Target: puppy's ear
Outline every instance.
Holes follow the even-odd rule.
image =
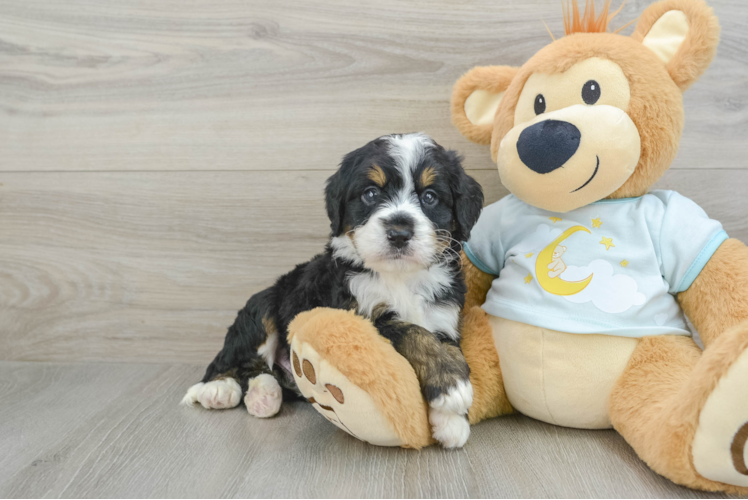
[[[504,93],[511,83],[519,68],[503,66],[474,67],[457,81],[453,89],[451,104],[452,122],[457,127],[461,134],[469,140],[481,144],[490,144],[495,115]]]
[[[701,0],[663,0],[649,6],[640,17],[632,37],[654,52],[664,63],[670,76],[679,88],[684,91],[700,77],[713,60],[718,45],[720,28],[718,21],[711,8]]]
[[[455,151],[447,151],[447,154],[453,164],[452,171],[456,173],[452,178],[452,190],[454,201],[453,207],[456,219],[459,225],[459,230],[453,234],[453,237],[467,241],[470,235],[470,231],[477,221],[483,208],[484,197],[481,185],[470,176],[466,174],[461,164],[462,159]]]
[[[328,216],[330,220],[331,236],[337,236],[341,234],[343,230],[343,222],[345,203],[346,184],[344,181],[341,168],[327,180],[325,191],[325,203]]]

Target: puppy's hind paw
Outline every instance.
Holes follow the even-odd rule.
[[[181,400],[180,404],[187,406],[194,406],[198,399],[198,395],[201,391],[205,383],[201,383],[194,384],[194,385],[190,387],[185,395]]]
[[[431,408],[429,412],[429,420],[431,424],[433,437],[445,448],[459,448],[464,446],[470,434],[470,426],[466,417],[452,412],[434,408]]]
[[[224,409],[236,407],[240,403],[241,397],[241,388],[236,380],[232,378],[226,378],[211,381],[206,383],[198,383],[189,388],[182,400],[182,404],[192,406],[196,403],[200,403],[205,409]]]
[[[272,375],[266,374],[262,374],[249,380],[249,387],[246,395],[244,399],[248,412],[252,415],[259,418],[266,418],[271,417],[278,413],[282,402],[282,390],[278,382]]]

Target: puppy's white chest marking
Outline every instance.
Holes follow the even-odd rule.
[[[363,315],[371,316],[376,307],[385,304],[389,310],[395,312],[400,320],[418,325],[432,332],[443,332],[453,339],[458,339],[459,306],[451,303],[436,303],[435,299],[445,290],[452,286],[452,277],[448,268],[442,265],[435,265],[431,268],[406,275],[360,272],[349,277],[349,287],[358,303],[358,312]]]

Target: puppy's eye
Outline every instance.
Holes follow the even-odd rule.
[[[367,204],[371,204],[375,202],[378,197],[380,192],[378,188],[372,187],[368,187],[362,195],[362,200]]]
[[[534,104],[534,110],[537,116],[538,115],[544,113],[546,109],[546,101],[543,95],[542,94],[538,94],[535,99]]]
[[[585,103],[589,105],[593,105],[599,100],[601,93],[600,85],[594,80],[588,80],[584,85],[582,91],[582,97]]]
[[[422,203],[428,206],[433,206],[438,202],[438,198],[436,194],[433,190],[427,190],[422,193],[421,198]]]

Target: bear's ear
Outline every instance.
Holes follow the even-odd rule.
[[[654,52],[664,63],[670,76],[679,88],[684,91],[700,77],[710,64],[716,52],[720,29],[718,21],[711,8],[701,0],[662,0],[651,5],[642,13],[632,37]]]
[[[517,72],[518,68],[506,66],[486,66],[473,68],[456,82],[453,91],[451,105],[452,121],[462,135],[473,142],[481,144],[490,144],[495,114],[499,106],[502,97]]]

